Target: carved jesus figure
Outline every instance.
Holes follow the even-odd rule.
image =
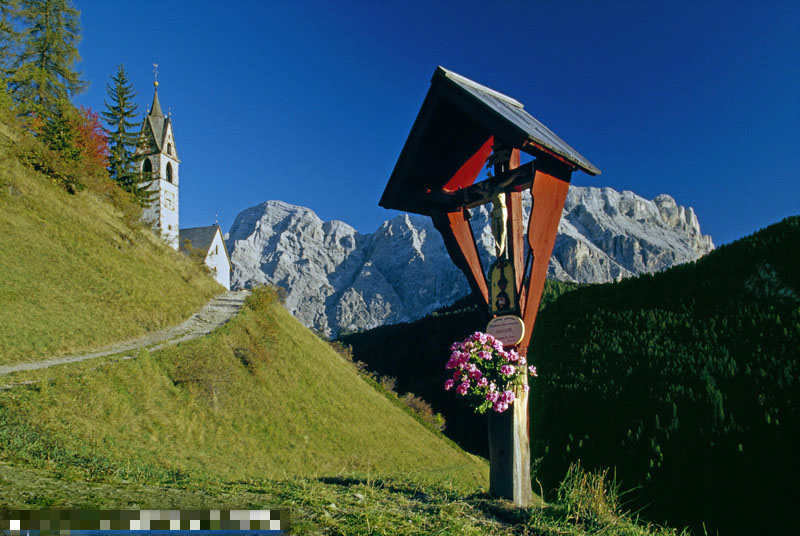
[[[499,258],[505,253],[506,246],[507,225],[508,213],[506,203],[506,193],[500,192],[492,198],[493,207],[490,213],[490,225],[492,233],[495,239],[495,256]]]

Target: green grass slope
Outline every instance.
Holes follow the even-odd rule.
[[[199,266],[167,247],[148,230],[136,224],[128,225],[106,197],[91,188],[71,196],[47,177],[22,164],[19,154],[37,144],[7,117],[0,125],[0,365],[14,364],[77,351],[136,336],[178,323],[189,316],[222,289]],[[80,175],[81,169],[69,169],[73,173]]]
[[[600,533],[632,536],[679,535],[678,531],[637,524],[621,509],[613,486],[601,475],[575,471],[561,490],[559,504],[520,510],[487,496],[488,463],[468,454],[403,409],[392,395],[381,392],[357,373],[356,367],[292,318],[269,289],[257,289],[240,315],[212,335],[132,360],[87,362],[15,375],[15,379],[38,382],[0,393],[0,508],[288,508],[292,534],[426,534],[581,536]]]
[[[43,380],[34,388],[18,388],[0,394],[0,454],[11,462],[83,478],[117,479],[147,483],[170,483],[192,481],[232,481],[259,478],[362,476],[402,477],[467,489],[487,484],[487,466],[484,460],[466,454],[360,378],[354,366],[292,318],[269,290],[260,290],[250,297],[244,312],[210,336],[136,358],[96,368],[97,364],[53,368],[23,377]]]

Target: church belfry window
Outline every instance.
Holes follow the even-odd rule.
[[[171,163],[167,163],[166,170],[166,178],[169,183],[173,182],[172,174],[172,170]]]
[[[142,172],[145,173],[151,173],[153,168],[150,159],[145,159],[143,163]]]
[[[167,154],[172,155],[173,153],[172,148],[172,144],[170,143],[168,143],[167,148]]]

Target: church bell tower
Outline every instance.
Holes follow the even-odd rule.
[[[150,205],[144,209],[143,216],[170,246],[177,250],[179,246],[179,210],[178,197],[180,161],[177,154],[170,115],[164,116],[158,98],[158,83],[156,79],[152,105],[144,120],[136,153],[139,168],[142,173],[142,185],[147,184],[146,189],[150,194]]]

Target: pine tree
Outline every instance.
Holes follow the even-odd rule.
[[[80,79],[80,73],[73,68],[80,59],[77,48],[80,37],[79,11],[72,7],[69,0],[23,0],[19,18],[24,29],[19,42],[19,51],[14,63],[9,82],[11,91],[22,112],[48,118],[57,113],[72,96],[84,90],[88,84]]]
[[[20,35],[15,26],[15,21],[18,17],[19,5],[19,0],[0,0],[0,79],[6,80],[9,74],[15,53],[16,53]]]
[[[136,132],[141,123],[132,121],[136,116],[137,105],[133,101],[135,93],[125,71],[124,65],[120,64],[116,75],[111,77],[113,85],[107,85],[106,89],[111,102],[105,102],[106,110],[101,113],[108,126],[107,130],[109,146],[108,170],[110,178],[114,180],[126,191],[137,194],[139,189],[139,174],[136,169],[134,158],[138,137]]]

